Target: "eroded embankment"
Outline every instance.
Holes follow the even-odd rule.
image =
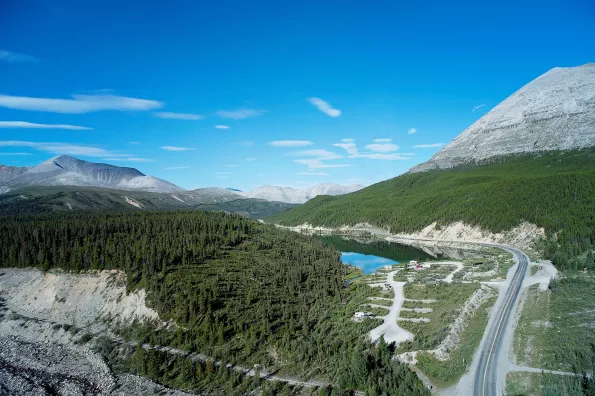
[[[0,295],[14,308],[31,314],[39,318],[81,326],[87,326],[96,321],[107,320],[114,324],[123,323],[129,324],[135,321],[158,321],[159,317],[156,311],[146,306],[146,291],[142,289],[126,294],[126,276],[122,271],[114,270],[106,270],[92,273],[72,274],[59,271],[44,273],[36,269],[1,269],[0,274]]]
[[[531,223],[524,222],[509,230],[498,233],[493,233],[476,226],[465,224],[461,222],[455,222],[448,225],[439,225],[435,222],[414,233],[391,233],[388,229],[374,226],[365,223],[357,224],[353,226],[344,226],[333,228],[314,226],[307,223],[293,227],[277,225],[277,227],[284,228],[299,232],[330,234],[353,233],[370,233],[390,240],[425,239],[430,239],[436,242],[449,242],[453,241],[468,242],[494,243],[510,245],[523,249],[532,250],[538,240],[545,237],[545,230]]]

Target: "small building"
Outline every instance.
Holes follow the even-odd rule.
[[[415,266],[419,263],[415,260],[411,260],[409,263],[410,266]]]
[[[384,265],[383,269],[384,268],[386,270],[390,270],[392,269],[392,265]]]

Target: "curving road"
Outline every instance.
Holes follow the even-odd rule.
[[[529,265],[527,256],[521,251],[517,249],[509,247],[504,247],[500,245],[499,247],[512,253],[518,259],[518,266],[505,293],[504,301],[495,313],[494,318],[491,322],[491,326],[484,335],[485,339],[481,347],[479,364],[475,374],[473,395],[478,396],[497,396],[499,391],[498,386],[498,380],[503,381],[503,379],[498,377],[498,362],[500,357],[500,353],[509,353],[506,349],[502,351],[501,344],[510,317],[518,300],[523,281],[526,276]]]

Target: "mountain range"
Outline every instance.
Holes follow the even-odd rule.
[[[302,204],[319,195],[326,195],[335,196],[351,193],[366,187],[360,184],[344,185],[329,183],[322,183],[305,190],[296,189],[289,187],[283,187],[267,185],[259,187],[248,192],[242,193],[245,197],[265,199],[265,200],[289,203]]]

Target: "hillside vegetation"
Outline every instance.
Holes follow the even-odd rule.
[[[592,256],[583,253],[590,251],[595,243],[595,149],[561,151],[541,154],[498,158],[480,164],[464,166],[446,170],[439,170],[403,175],[374,185],[354,193],[338,197],[320,196],[297,208],[268,218],[269,222],[289,225],[310,224],[329,227],[367,223],[377,226],[389,227],[392,233],[417,231],[434,222],[444,225],[457,221],[479,226],[492,232],[498,232],[510,229],[526,221],[545,228],[549,241],[543,246],[546,256],[552,258],[558,266],[565,268],[594,267]]]
[[[127,273],[128,289],[146,288],[148,302],[159,314],[161,319],[175,321],[175,328],[157,330],[150,326],[135,326],[123,331],[123,335],[155,345],[166,345],[206,354],[222,361],[280,367],[287,373],[325,378],[345,389],[371,390],[372,394],[426,394],[425,387],[407,367],[391,361],[386,344],[379,350],[367,341],[365,334],[375,325],[370,322],[355,323],[351,319],[354,311],[374,292],[366,285],[343,289],[343,280],[351,269],[340,262],[339,252],[325,246],[315,239],[254,222],[235,215],[195,211],[111,213],[70,212],[50,215],[3,217],[0,222],[0,265],[6,267],[37,267],[44,270],[59,269],[74,271],[120,269]],[[166,356],[155,354],[146,367],[159,367],[169,361]],[[136,371],[146,375],[144,368],[135,366]],[[162,378],[155,372],[153,378]]]
[[[0,215],[20,215],[59,212],[74,210],[117,211],[195,209],[213,211],[224,211],[237,213],[250,218],[260,218],[273,215],[288,210],[297,205],[278,202],[269,202],[264,200],[239,198],[234,200],[225,200],[215,197],[202,197],[194,195],[190,192],[181,192],[177,194],[119,190],[97,187],[60,186],[42,187],[37,186],[24,188],[0,195]]]

